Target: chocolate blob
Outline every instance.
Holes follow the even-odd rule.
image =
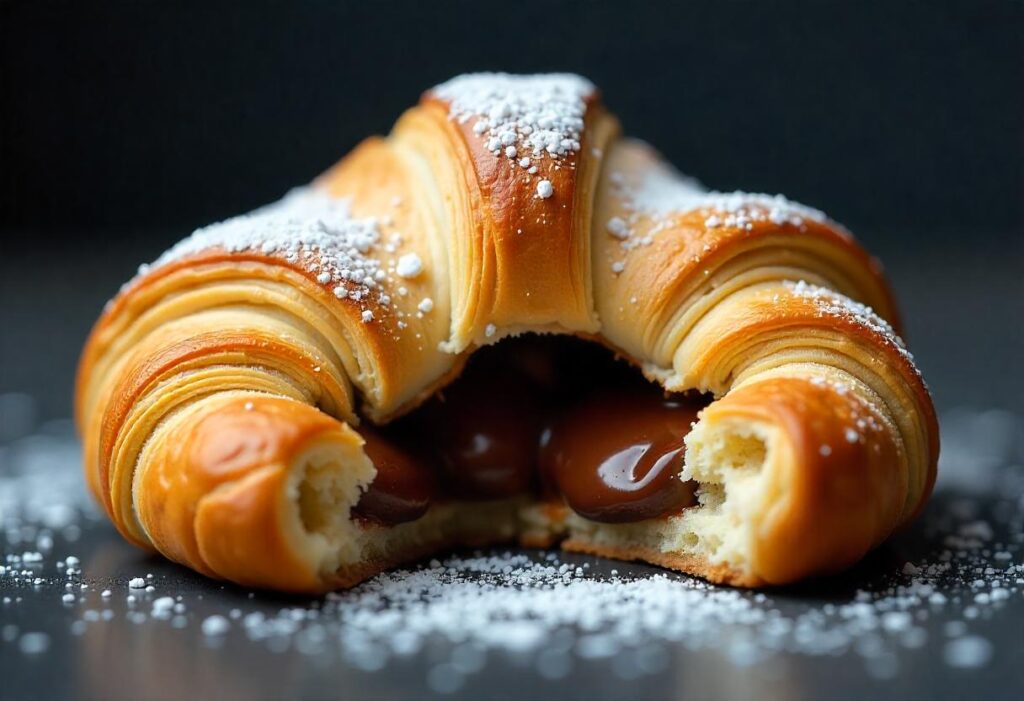
[[[436,492],[436,478],[433,471],[415,455],[401,446],[397,440],[368,427],[362,426],[357,429],[365,441],[364,450],[377,469],[377,474],[354,508],[353,513],[360,518],[386,525],[393,525],[418,519],[426,513]]]
[[[426,408],[424,420],[432,449],[441,468],[446,489],[456,498],[475,500],[501,499],[531,492],[536,478],[538,442],[542,424],[543,400],[530,384],[513,377],[493,377],[483,381],[466,381],[447,389]]]
[[[540,459],[546,482],[552,484],[576,513],[590,520],[607,523],[633,522],[675,514],[695,503],[694,485],[679,478],[685,449],[683,441],[703,404],[684,398],[667,399],[654,389],[626,388],[596,394],[570,409],[543,433]]]

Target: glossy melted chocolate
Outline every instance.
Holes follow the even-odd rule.
[[[545,433],[541,454],[542,470],[575,512],[591,520],[608,523],[632,522],[669,515],[695,503],[693,484],[679,479],[684,453],[683,439],[696,419],[700,405],[690,400],[666,399],[658,392],[640,389],[622,389],[600,393],[586,400],[559,419]]]
[[[422,419],[428,427],[437,464],[441,465],[446,491],[458,498],[472,500],[503,499],[533,491],[537,470],[537,448],[542,426],[544,407],[542,397],[526,383],[499,376],[485,380],[460,383],[448,390],[424,412]]]
[[[417,519],[426,512],[438,491],[448,497],[464,500],[504,499],[540,490],[545,498],[562,499],[584,518],[607,523],[631,522],[669,515],[695,503],[692,485],[679,479],[684,453],[683,439],[703,404],[691,399],[666,399],[660,390],[592,345],[563,339],[530,339],[511,340],[500,352],[486,351],[472,361],[461,378],[418,410],[384,430],[358,429],[366,440],[366,451],[379,473],[354,510],[358,517],[388,525]],[[597,377],[605,389],[580,400]],[[439,475],[430,468],[439,465]]]
[[[416,520],[426,513],[436,492],[436,478],[433,471],[419,458],[403,448],[394,438],[384,436],[369,427],[361,426],[358,430],[365,442],[364,450],[377,469],[377,474],[352,511],[357,517],[382,524],[391,525]]]

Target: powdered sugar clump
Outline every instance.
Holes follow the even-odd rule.
[[[449,103],[451,117],[463,123],[474,119],[473,131],[486,140],[488,150],[497,155],[503,154],[510,159],[533,156],[558,158],[579,150],[587,98],[596,89],[588,80],[573,74],[514,75],[503,73],[477,73],[458,76],[434,88],[433,94]]]
[[[515,75],[503,73],[476,73],[458,76],[434,88],[431,93],[448,103],[451,118],[461,123],[473,122],[472,130],[495,157],[505,157],[512,168],[519,167],[531,176],[539,173],[538,164],[545,159],[553,159],[556,163],[580,150],[587,98],[596,90],[591,83],[578,75],[559,73],[531,75]],[[538,187],[537,196],[546,200],[552,193],[551,184],[544,179]]]

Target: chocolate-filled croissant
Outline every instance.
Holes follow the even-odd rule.
[[[677,174],[643,143],[624,139],[590,83],[576,75],[462,75],[427,92],[385,138],[371,138],[314,182],[264,209],[198,230],[146,267],[110,302],[87,342],[78,373],[76,410],[89,486],[126,539],[210,576],[252,586],[310,593],[350,586],[384,569],[450,547],[516,540],[654,563],[736,586],[783,584],[849,567],[920,511],[933,486],[939,434],[929,393],[898,335],[897,313],[878,263],[823,213],[775,196],[711,192]]]

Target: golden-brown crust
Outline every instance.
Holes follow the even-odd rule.
[[[702,390],[720,396],[701,421],[738,420],[779,425],[788,439],[786,497],[766,515],[753,562],[745,569],[694,555],[596,543],[577,533],[564,544],[567,549],[651,562],[742,587],[786,581],[847,566],[919,512],[934,485],[939,431],[927,387],[889,328],[845,298],[862,301],[899,330],[893,297],[877,263],[842,228],[825,218],[760,200],[739,200],[754,216],[718,217],[729,204],[710,197],[663,210],[643,204],[643,182],[652,175],[677,186],[652,149],[618,138],[618,125],[594,92],[585,95],[580,142],[556,158],[533,158],[530,169],[495,153],[468,119],[452,119],[451,104],[433,91],[400,119],[390,137],[369,139],[315,182],[312,189],[330,198],[350,197],[351,216],[373,222],[381,236],[373,255],[382,272],[370,296],[352,297],[329,274],[282,249],[208,247],[162,261],[130,282],[104,312],[85,345],[76,382],[76,413],[89,485],[125,537],[205,573],[245,584],[308,592],[350,585],[380,570],[449,545],[464,544],[469,533],[383,556],[358,557],[332,573],[319,570],[291,511],[295,451],[321,436],[361,457],[358,440],[348,425],[363,417],[381,423],[409,411],[456,377],[472,349],[522,331],[571,333],[603,343],[671,391]],[[853,405],[882,428],[865,443],[841,443]],[[233,472],[217,454],[232,445],[245,467]],[[849,396],[811,382],[838,379],[857,386]],[[523,542],[550,543],[557,534],[526,528]],[[408,274],[396,272],[402,255],[424,263]],[[813,452],[823,441],[835,450],[826,457]],[[846,295],[828,299],[814,285]],[[541,180],[551,184],[547,197],[537,193]],[[259,450],[245,441],[258,435]],[[784,545],[801,542],[799,554]]]
[[[566,551],[582,553],[626,561],[639,561],[703,578],[713,583],[741,587],[763,587],[768,582],[752,574],[740,571],[725,564],[716,564],[703,557],[677,554],[637,545],[619,546],[595,542],[582,535],[575,535],[561,542],[561,548]]]
[[[422,109],[457,145],[458,151],[465,155],[464,169],[468,180],[474,181],[480,200],[474,213],[475,227],[479,232],[482,259],[480,263],[481,291],[474,328],[481,329],[489,322],[501,328],[543,327],[555,324],[565,329],[592,328],[591,311],[583,291],[586,268],[579,259],[581,251],[579,226],[575,228],[578,156],[573,152],[557,163],[548,159],[534,159],[538,173],[531,174],[511,160],[493,155],[473,130],[473,121],[449,120],[447,103],[428,93],[422,103]],[[537,196],[537,183],[544,179],[552,184],[553,194],[547,199]]]
[[[778,428],[783,440],[775,448],[774,463],[763,468],[770,471],[771,504],[757,518],[753,535],[751,570],[766,583],[783,584],[810,576],[836,572],[854,564],[889,535],[904,518],[904,507],[909,489],[905,454],[896,436],[854,388],[813,378],[777,377],[742,386],[707,408],[700,419],[711,425],[740,421]]]
[[[321,576],[295,542],[285,497],[295,457],[315,440],[331,440],[343,443],[362,443],[355,432],[326,415],[301,403],[256,395],[213,399],[172,419],[176,424],[173,435],[165,434],[147,449],[147,459],[138,476],[136,509],[152,545],[169,558],[208,575],[242,584],[305,592],[320,587]]]

